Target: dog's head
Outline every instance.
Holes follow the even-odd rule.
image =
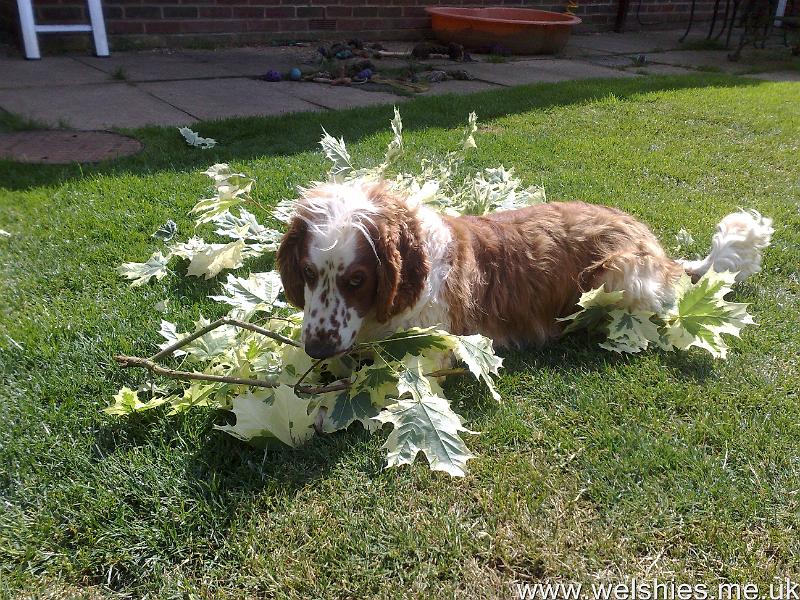
[[[277,254],[278,266],[288,301],[304,310],[302,337],[306,352],[314,358],[327,358],[350,348],[365,322],[372,319],[381,324],[414,305],[421,293],[428,273],[428,262],[420,237],[416,212],[382,183],[356,181],[338,184],[321,184],[303,193]]]

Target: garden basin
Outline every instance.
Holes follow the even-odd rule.
[[[426,7],[426,11],[431,15],[434,35],[441,41],[458,43],[473,49],[487,47],[498,44],[517,54],[553,54],[562,50],[567,43],[572,27],[581,23],[581,19],[573,15],[530,9],[487,7],[489,8]]]

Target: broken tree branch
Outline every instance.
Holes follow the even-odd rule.
[[[281,334],[270,331],[266,329],[250,323],[229,317],[221,317],[195,332],[163,349],[149,358],[150,361],[156,361],[162,358],[172,355],[175,351],[208,333],[213,330],[225,325],[231,325],[255,332],[285,344],[300,347],[300,343]]]
[[[163,376],[172,379],[193,381],[194,380],[266,388],[273,388],[278,387],[278,383],[262,380],[184,371],[167,368],[159,365],[151,359],[124,355],[115,355],[114,359],[122,368],[136,367],[143,368],[154,374]],[[317,386],[301,386],[302,378],[294,386],[295,394],[318,394],[348,390],[352,384],[346,380],[340,380],[327,385]],[[465,369],[443,369],[425,374],[432,377],[442,377],[450,375],[464,375],[470,373]]]
[[[138,367],[146,369],[152,373],[173,379],[184,380],[193,380],[268,388],[278,387],[278,383],[255,379],[243,378],[184,371],[162,367],[150,359],[139,357],[116,355],[114,359],[122,368]],[[349,389],[350,381],[341,380],[325,386],[295,386],[297,392],[308,394],[318,394]]]

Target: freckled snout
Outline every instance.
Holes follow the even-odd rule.
[[[306,340],[305,345],[305,350],[308,355],[316,359],[324,359],[329,358],[341,351],[336,342],[330,339],[316,337]]]

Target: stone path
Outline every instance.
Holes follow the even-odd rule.
[[[0,56],[0,108],[50,126],[87,130],[140,127],[146,125],[185,126],[201,120],[241,116],[269,115],[300,111],[321,111],[368,105],[400,103],[407,98],[383,91],[370,91],[357,87],[334,87],[323,84],[286,82],[269,83],[256,79],[269,69],[287,71],[315,54],[313,46],[160,52],[119,52],[106,59],[87,56],[57,56],[35,61]],[[522,84],[604,77],[637,77],[647,74],[677,74],[709,69],[741,74],[762,71],[757,77],[781,81],[798,81],[797,57],[788,70],[775,71],[776,64],[755,51],[736,64],[728,61],[724,51],[687,50],[679,43],[680,31],[642,33],[575,35],[560,57],[517,57],[497,64],[479,56],[476,63],[446,63],[445,68],[466,70],[474,77],[474,81],[449,81],[434,85],[422,95],[460,94]],[[379,69],[406,65],[401,59],[377,62]],[[648,59],[644,66],[635,61],[640,54]],[[391,49],[408,48],[408,44],[389,45]]]

